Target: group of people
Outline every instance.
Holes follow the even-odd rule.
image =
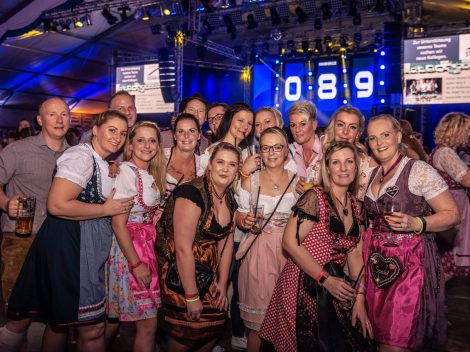
[[[255,112],[245,103],[209,105],[199,94],[182,101],[170,131],[161,131],[156,122],[138,121],[133,96],[121,90],[111,98],[109,109],[98,117],[90,133],[82,135],[82,143],[70,148],[65,140],[70,114],[67,104],[55,97],[40,105],[38,120],[42,133],[11,144],[0,153],[0,181],[6,190],[0,193],[2,216],[2,284],[9,320],[0,330],[0,351],[18,351],[27,335],[28,350],[63,351],[70,326],[77,329],[79,351],[106,351],[123,321],[136,323],[135,351],[155,351],[157,329],[164,332],[166,351],[211,351],[226,329],[227,313],[230,308],[233,345],[252,351],[403,351],[416,349],[429,342],[445,343],[447,324],[445,312],[444,282],[453,276],[469,274],[470,242],[465,214],[469,209],[466,189],[470,183],[469,168],[459,157],[457,149],[467,147],[470,135],[470,117],[462,113],[446,114],[435,131],[437,147],[431,154],[430,163],[407,155],[399,122],[389,114],[372,117],[366,127],[364,115],[352,106],[341,107],[333,114],[323,136],[317,136],[316,106],[307,100],[294,103],[288,113],[289,128],[295,141],[289,143],[280,112],[267,106]],[[20,195],[34,195],[38,201],[31,238],[15,237],[14,223]],[[211,141],[202,134],[201,128],[207,119],[212,133]],[[452,230],[445,243],[436,245],[435,238]],[[367,133],[365,145],[360,141],[365,129]]]

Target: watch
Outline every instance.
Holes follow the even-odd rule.
[[[321,286],[323,286],[323,285],[326,280],[330,275],[324,270],[322,270],[315,279],[317,283]]]

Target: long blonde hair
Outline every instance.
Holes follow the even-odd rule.
[[[360,178],[358,177],[359,173],[358,171],[359,167],[359,157],[358,150],[354,144],[347,142],[340,141],[342,142],[333,142],[326,150],[323,156],[321,164],[321,169],[322,181],[321,179],[322,186],[325,192],[329,193],[331,189],[330,176],[327,167],[332,154],[340,150],[345,149],[349,149],[353,152],[356,165],[356,173],[353,182],[349,185],[348,190],[350,192],[354,195],[356,195],[359,187]]]
[[[445,115],[439,122],[434,132],[436,144],[446,146],[455,149],[461,146],[465,145],[469,142],[470,134],[470,117],[464,113],[460,112],[450,112]]]
[[[158,147],[157,154],[150,160],[148,172],[154,177],[155,183],[160,193],[164,193],[166,190],[166,163],[161,139],[160,130],[157,124],[153,122],[149,121],[140,121],[135,124],[130,130],[128,136],[128,140],[125,147],[124,152],[124,160],[129,161],[132,157],[132,151],[130,150],[130,146],[138,128],[150,128],[155,130],[157,135]]]
[[[322,137],[323,151],[325,151],[335,140],[334,132],[334,128],[336,121],[337,116],[342,112],[355,115],[358,117],[359,123],[359,130],[354,143],[355,146],[360,153],[367,154],[367,151],[365,147],[359,140],[365,128],[365,120],[364,116],[360,111],[360,110],[350,105],[339,107],[331,117],[329,122],[324,132],[324,137]]]

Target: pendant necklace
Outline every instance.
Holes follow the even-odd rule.
[[[405,156],[402,154],[400,154],[399,158],[394,162],[387,172],[384,173],[384,170],[382,166],[381,173],[381,177],[379,180],[379,182],[380,184],[384,182],[384,178],[394,170],[398,165],[403,158]]]
[[[283,170],[279,179],[278,182],[274,182],[268,173],[266,173],[266,174],[271,182],[273,183],[272,188],[276,191],[280,189],[279,183],[283,176],[284,172],[284,170]]]
[[[331,193],[334,197],[339,203],[342,207],[342,214],[343,212],[344,216],[348,216],[349,212],[349,210],[347,208],[348,201],[348,197],[346,193],[346,198],[344,206],[343,204],[336,196],[332,191]]]
[[[220,197],[217,193],[214,186],[212,186],[212,189],[213,193],[219,201],[220,205],[221,204],[223,203],[223,199],[225,196],[225,189],[222,195]]]

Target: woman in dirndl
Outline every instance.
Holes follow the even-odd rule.
[[[12,320],[7,323],[7,329],[18,332],[27,327],[32,315],[37,315],[48,323],[43,340],[43,351],[56,351],[65,349],[68,328],[72,326],[78,327],[78,350],[83,351],[104,351],[105,289],[105,264],[108,258],[112,240],[111,216],[128,212],[133,204],[133,197],[114,199],[113,180],[108,175],[108,164],[105,160],[109,155],[118,151],[124,144],[127,133],[127,117],[118,111],[109,110],[99,116],[93,128],[93,138],[89,144],[80,144],[67,150],[57,161],[57,172],[53,181],[48,198],[48,215],[31,247],[10,299],[8,315]]]
[[[108,293],[107,310],[108,320],[106,335],[110,337],[117,326],[113,321],[126,322],[135,322],[136,330],[136,336],[134,340],[134,351],[155,351],[155,335],[157,327],[157,310],[161,306],[160,289],[157,264],[154,248],[156,237],[155,223],[157,219],[156,213],[160,200],[161,195],[165,189],[165,162],[161,145],[160,131],[155,123],[148,121],[137,122],[130,130],[128,140],[124,152],[126,161],[120,165],[120,171],[115,180],[116,199],[134,196],[134,204],[128,214],[115,215],[112,220],[113,229],[115,234],[108,262]]]
[[[378,115],[370,119],[368,126],[368,142],[374,156],[380,165],[372,171],[365,201],[365,206],[371,221],[370,230],[364,235],[364,255],[366,266],[366,299],[369,317],[373,326],[375,339],[380,345],[380,351],[403,351],[417,349],[432,339],[439,344],[445,343],[447,326],[445,307],[443,271],[434,238],[433,232],[446,230],[459,222],[459,212],[445,182],[435,169],[423,161],[410,159],[400,153],[401,132],[399,122],[390,115]]]
[[[366,311],[361,238],[364,229],[365,215],[354,195],[357,190],[358,153],[354,145],[346,142],[332,143],[325,152],[322,162],[322,177],[323,188],[315,187],[303,194],[295,206],[286,226],[283,237],[283,247],[290,256],[278,280],[259,334],[263,340],[263,350],[273,350],[284,352],[309,351],[352,351],[363,352],[376,350],[367,335],[372,336],[372,331]]]

